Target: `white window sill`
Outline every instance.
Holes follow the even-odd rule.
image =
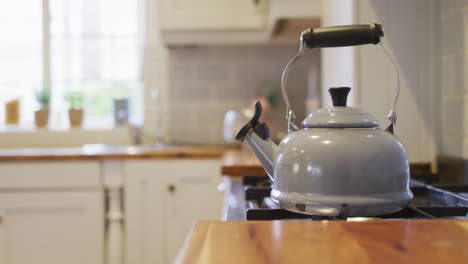
[[[0,131],[0,148],[49,148],[72,147],[79,147],[85,144],[94,144],[99,143],[117,145],[128,145],[132,142],[129,129],[126,125],[108,130],[94,130],[72,129],[67,130],[25,129],[13,129],[9,128]]]

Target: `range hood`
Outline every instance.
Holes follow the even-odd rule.
[[[221,4],[215,8],[211,7],[199,7],[196,11],[181,10],[165,6],[161,21],[161,33],[162,41],[168,46],[207,45],[259,44],[276,43],[297,43],[300,33],[307,28],[320,26],[321,14],[321,0],[236,0],[238,4],[237,9],[233,7],[225,7]],[[229,12],[238,14],[231,19]],[[189,12],[194,12],[191,17]],[[248,25],[246,21],[251,21]],[[221,10],[224,8],[229,10]]]
[[[275,23],[272,27],[267,41],[283,43],[287,43],[292,42],[297,43],[300,35],[303,30],[309,28],[320,27],[320,19],[316,18],[282,18],[275,21]]]
[[[300,34],[304,29],[309,28],[320,27],[321,15],[321,1],[305,0],[296,0],[292,1],[278,0],[270,0],[269,3],[268,30],[268,40],[274,42],[294,42],[296,43]]]

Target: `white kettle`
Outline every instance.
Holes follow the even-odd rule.
[[[278,206],[289,211],[316,215],[335,216],[364,216],[386,214],[403,208],[410,202],[413,196],[409,188],[409,164],[405,148],[393,133],[393,121],[389,128],[382,130],[377,121],[372,115],[360,109],[346,106],[346,101],[350,88],[346,87],[329,88],[334,106],[315,111],[303,121],[301,130],[294,125],[294,115],[292,110],[286,111],[289,124],[289,134],[277,145],[269,139],[267,125],[258,121],[262,111],[260,102],[255,102],[255,116],[236,134],[236,139],[241,141],[245,139],[253,150],[273,182],[271,197]],[[383,33],[381,26],[377,24],[323,28],[304,31],[301,37],[301,46],[314,47],[335,47],[378,43]],[[287,95],[283,89],[283,95],[288,106]]]

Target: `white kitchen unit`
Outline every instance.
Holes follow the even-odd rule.
[[[100,182],[100,167],[99,162],[87,161],[64,161],[60,162],[42,161],[26,162],[0,162],[0,263],[17,264],[36,264],[75,263],[100,264],[104,263],[104,197]]]
[[[276,0],[201,0],[197,1],[183,0],[158,0],[159,29],[164,43],[168,45],[192,45],[266,43],[279,38],[271,36],[277,33],[281,21],[282,28],[289,27],[283,22],[295,19],[311,19],[309,27],[316,26],[321,14],[321,0],[296,0],[292,1]],[[294,34],[293,41],[297,42],[297,34]]]
[[[266,24],[266,0],[200,0],[196,1],[188,0],[160,0],[160,13],[160,28],[163,30],[258,30],[264,28]]]
[[[220,159],[174,159],[172,160],[132,160],[124,161],[125,183],[125,213],[126,263],[152,264],[165,263],[172,263],[191,227],[195,221],[206,220],[220,220],[222,216],[223,194],[217,191],[217,186],[224,180],[220,176]]]

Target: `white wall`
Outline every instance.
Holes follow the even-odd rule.
[[[327,90],[331,87],[338,87],[347,86],[352,88],[352,89],[348,97],[348,105],[352,106],[356,106],[356,87],[354,67],[355,61],[355,53],[353,47],[346,47],[342,48],[328,48],[320,49],[322,65],[322,106],[331,106],[331,98]],[[321,26],[323,27],[353,24],[355,19],[353,10],[354,10],[355,1],[353,0],[346,1],[338,0],[329,0],[327,1],[322,1],[322,17]]]
[[[440,142],[441,150],[441,154],[447,156],[468,159],[468,52],[468,1],[449,0],[451,1],[441,1],[439,12],[441,36],[441,84],[439,92],[439,96],[441,99],[441,112],[442,128]]]
[[[398,118],[396,129],[396,134],[406,146],[410,160],[414,162],[433,161],[437,152],[436,145],[439,124],[437,115],[439,111],[437,94],[439,77],[438,60],[438,11],[437,0],[414,0],[410,1],[400,0],[391,1],[379,0],[362,0],[356,2],[356,23],[363,23],[377,22],[382,24],[385,34],[383,44],[395,60],[400,73],[401,87],[401,93],[397,108]],[[380,48],[375,45],[357,48],[357,75],[358,85],[361,89],[359,96],[359,105],[375,114],[380,121],[382,125],[388,125],[387,116],[395,94],[396,79],[393,67]]]
[[[382,24],[385,34],[383,44],[395,60],[400,73],[401,83],[401,93],[397,108],[398,119],[396,129],[396,134],[406,147],[411,162],[423,162],[434,161],[437,152],[436,143],[438,136],[439,118],[438,88],[438,5],[436,0],[414,0],[410,1],[400,0],[360,0],[354,2],[353,7],[348,6],[340,8],[341,1],[330,1],[335,8],[328,12],[338,12],[338,17],[327,23],[342,22],[342,12],[353,18],[353,23],[366,24],[376,22]],[[324,85],[341,80],[354,82],[355,94],[355,104],[376,116],[384,128],[388,125],[387,116],[392,105],[397,83],[397,79],[392,65],[378,45],[367,45],[358,47],[352,49],[352,55],[348,54],[343,55],[346,67],[355,66],[354,72],[350,70],[344,75],[341,70],[336,71],[334,67],[327,67],[328,63],[336,63],[335,58],[330,58],[331,62],[327,62],[327,56],[321,58],[324,64]],[[336,16],[327,15],[329,19]],[[354,78],[349,75],[354,74]]]
[[[146,0],[146,28],[144,54],[143,79],[145,90],[145,119],[143,129],[147,135],[163,138],[167,132],[165,124],[167,120],[165,113],[167,113],[167,102],[168,80],[167,66],[168,60],[168,50],[162,43],[159,28],[159,21],[157,16],[158,12],[158,0]]]

